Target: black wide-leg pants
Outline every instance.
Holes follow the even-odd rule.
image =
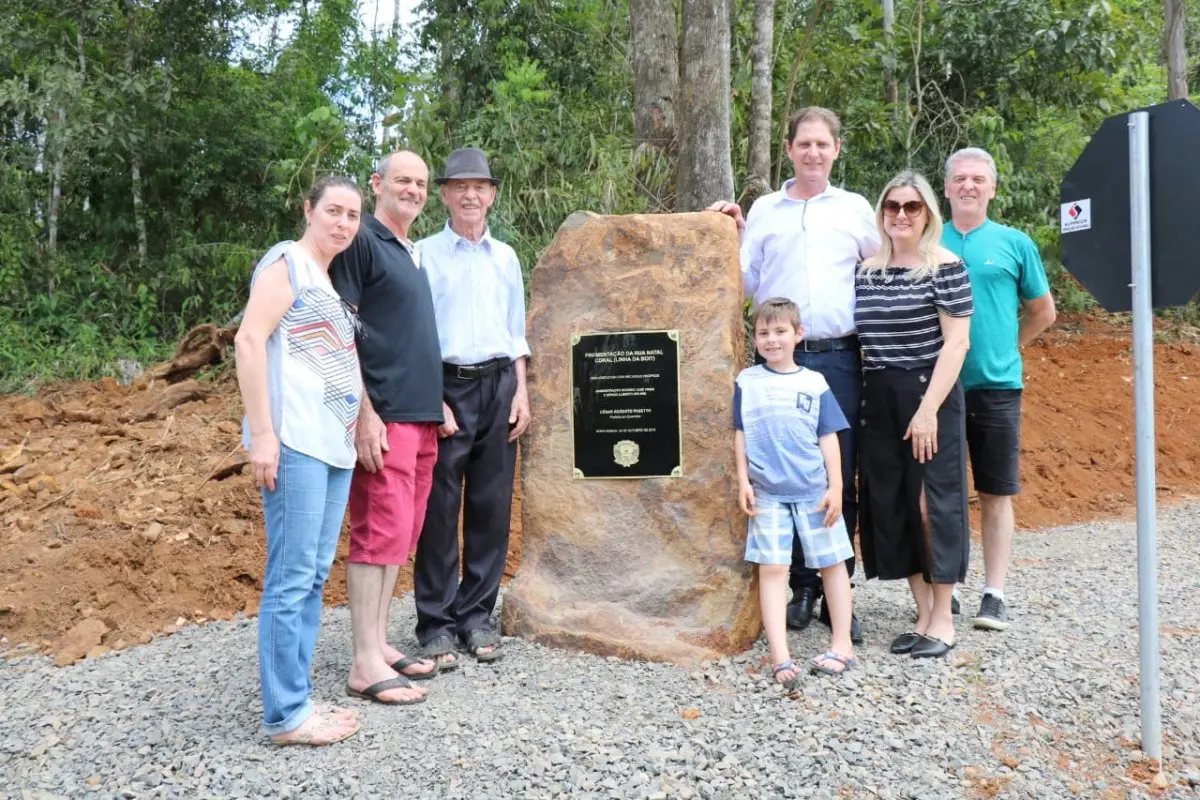
[[[441,439],[424,526],[418,544],[414,568],[414,593],[417,615],[416,637],[423,646],[441,635],[465,637],[472,630],[487,628],[495,606],[507,555],[517,444],[508,441],[510,412],[517,381],[511,363],[479,378],[458,378],[449,369],[444,376],[444,397],[457,420],[458,430],[453,436]],[[461,581],[459,575],[458,521],[461,503],[463,515],[463,543]]]
[[[900,579],[919,574],[929,583],[951,584],[965,580],[969,559],[969,542],[964,391],[957,382],[937,412],[937,454],[923,465],[912,454],[912,443],[903,438],[932,378],[932,368],[911,370],[886,368],[865,371],[859,442],[860,476],[860,541],[866,578]],[[928,525],[923,524],[921,509],[922,496],[926,505]]]

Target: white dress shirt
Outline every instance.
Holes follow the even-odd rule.
[[[420,265],[426,271],[432,292],[443,362],[462,365],[478,364],[498,357],[517,359],[531,354],[525,336],[525,296],[521,269],[516,253],[510,246],[495,239],[486,231],[479,243],[473,243],[455,233],[448,223],[442,231],[419,241]]]
[[[830,185],[810,200],[797,200],[787,196],[794,179],[786,181],[779,191],[760,197],[750,208],[742,238],[740,256],[744,290],[756,306],[770,297],[784,297],[798,304],[806,340],[839,338],[855,333],[854,313],[855,307],[854,273],[858,262],[876,253],[881,246],[873,209],[863,196]]]

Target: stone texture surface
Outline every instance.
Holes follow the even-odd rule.
[[[731,427],[733,381],[742,364],[743,338],[737,232],[731,219],[712,213],[612,216],[577,213],[568,218],[533,272],[527,335],[535,358],[530,380],[533,422],[522,452],[524,559],[503,603],[503,632],[552,645],[629,658],[689,663],[747,649],[759,632],[760,622],[749,567],[743,562],[745,519],[736,506]],[[683,478],[613,480],[572,479],[570,338],[573,333],[641,329],[679,330]]]
[[[55,648],[56,652],[55,665],[62,666],[72,664],[88,655],[90,651],[100,645],[103,637],[109,630],[108,626],[100,619],[93,617],[82,621],[65,633]]]

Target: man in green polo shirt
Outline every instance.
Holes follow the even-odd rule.
[[[963,258],[972,284],[975,311],[970,332],[970,348],[960,375],[966,394],[968,448],[976,490],[980,498],[986,583],[979,612],[972,620],[974,627],[1002,631],[1011,625],[1004,592],[1014,527],[1012,497],[1019,493],[1019,445],[1022,381],[1021,347],[1031,342],[1056,319],[1055,306],[1037,246],[1025,233],[987,219],[988,204],[995,195],[998,174],[993,158],[981,148],[966,148],[953,153],[945,164],[945,191],[953,217],[943,230],[942,244]]]

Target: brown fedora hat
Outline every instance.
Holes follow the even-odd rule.
[[[454,179],[473,179],[486,180],[495,185],[499,183],[498,179],[492,175],[485,152],[477,148],[461,148],[453,151],[448,157],[441,177],[435,178],[435,183],[440,185]]]

